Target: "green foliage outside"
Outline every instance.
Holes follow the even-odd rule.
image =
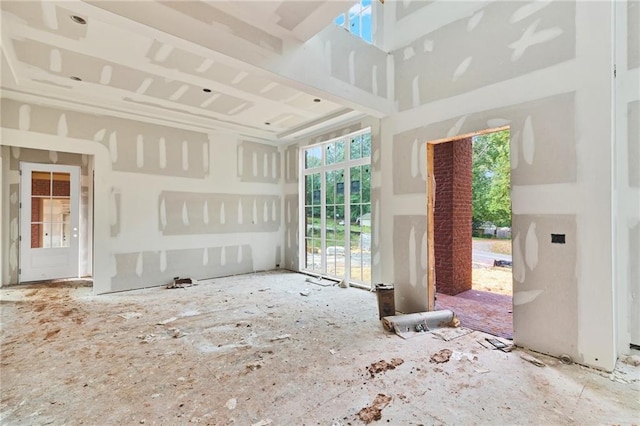
[[[486,222],[490,222],[499,227],[511,227],[510,168],[509,143],[510,137],[508,129],[503,131],[479,136],[473,138],[473,223],[474,229]]]

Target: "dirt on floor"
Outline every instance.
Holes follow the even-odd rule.
[[[384,330],[379,320],[375,293],[352,288],[324,287],[307,283],[305,275],[275,272],[216,279],[186,288],[155,288],[98,296],[91,295],[91,289],[48,286],[0,289],[1,314],[0,421],[2,425],[45,424],[149,424],[166,425],[196,423],[210,425],[329,424],[343,425],[367,422],[358,415],[365,406],[372,420],[389,424],[511,424],[532,422],[543,424],[629,424],[637,422],[640,368],[604,374],[536,354],[548,366],[539,368],[520,358],[519,350],[509,353],[489,349],[477,343],[490,336],[477,331],[448,342],[429,334],[406,340]],[[368,367],[383,358],[398,366],[372,378]],[[452,350],[452,359],[445,364],[429,363],[430,355],[443,349]]]

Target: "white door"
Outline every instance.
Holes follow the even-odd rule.
[[[75,277],[79,275],[79,167],[73,166],[28,163],[22,162],[20,187],[21,193],[19,282]]]

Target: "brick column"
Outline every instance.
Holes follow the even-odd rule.
[[[436,291],[450,295],[454,295],[472,288],[471,264],[472,260],[472,140],[469,138],[452,142],[437,144],[434,148],[434,172],[436,184],[434,223],[434,236],[436,280]]]

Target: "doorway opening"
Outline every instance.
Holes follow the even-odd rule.
[[[436,294],[435,309],[449,308],[456,312],[464,326],[509,339],[513,339],[513,319],[511,257],[511,222],[509,128],[499,128],[448,140],[429,142],[427,151],[429,174],[428,184],[429,244],[429,288],[432,294]]]
[[[300,211],[300,222],[304,227],[300,242],[301,252],[300,270],[319,276],[340,280],[345,280],[353,285],[371,288],[371,207],[370,194],[371,172],[370,160],[371,152],[371,133],[369,128],[360,131],[301,149],[301,163]]]

